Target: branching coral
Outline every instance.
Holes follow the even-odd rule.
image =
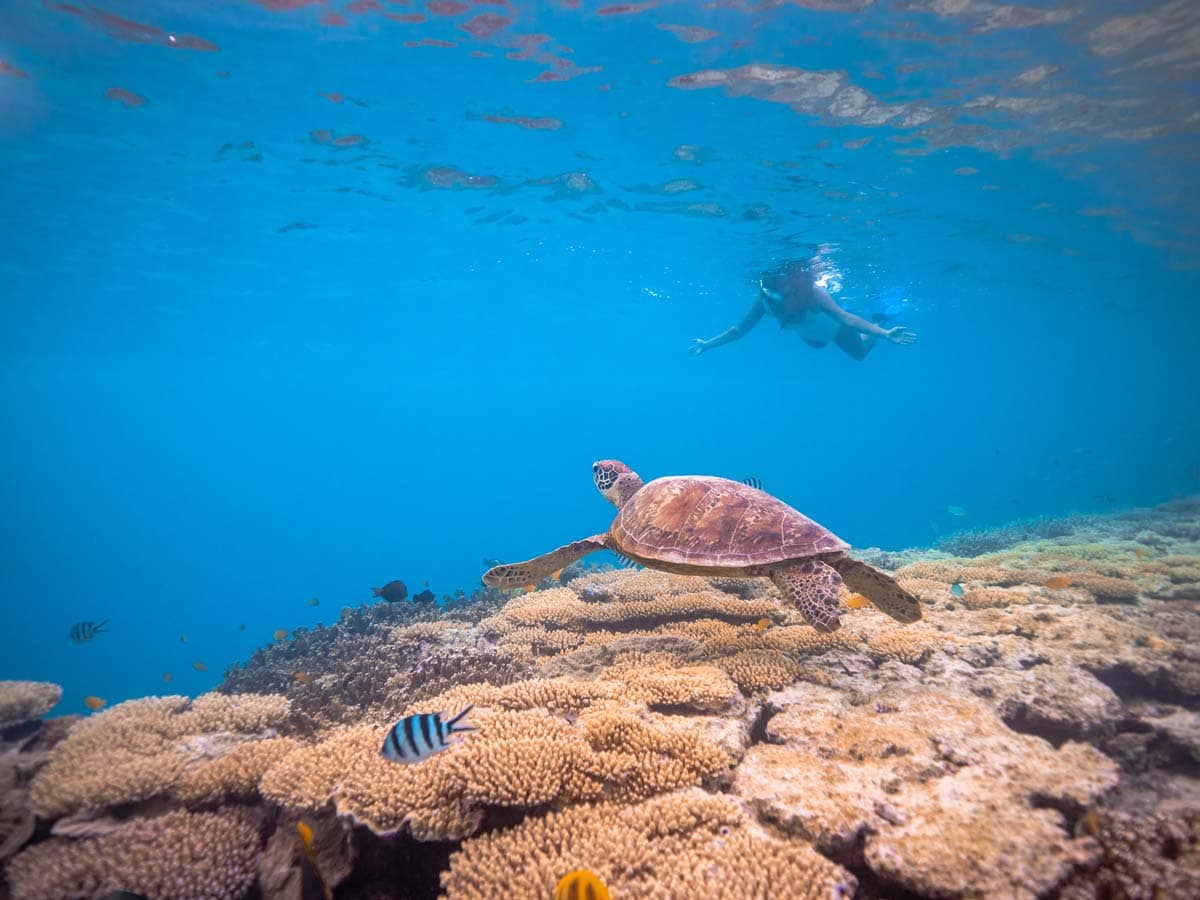
[[[273,734],[267,729],[285,720],[290,706],[285,698],[269,695],[230,695],[208,694],[191,701],[182,695],[126,701],[78,723],[65,741],[54,748],[49,762],[33,781],[31,796],[33,808],[40,817],[51,818],[82,810],[98,810],[117,804],[146,799],[169,791],[189,769],[206,759],[224,754],[243,741]]]
[[[234,900],[243,896],[254,880],[260,844],[258,824],[242,811],[195,813],[177,811],[152,819],[136,819],[105,836],[74,841],[55,838],[24,850],[9,863],[8,874],[14,900],[60,900],[67,897],[100,897],[111,891],[131,891],[156,900]]]
[[[731,799],[692,790],[671,794],[628,807],[607,804],[583,805],[529,819],[514,828],[469,839],[453,857],[442,882],[447,900],[491,900],[496,897],[551,897],[558,879],[573,869],[585,868],[598,874],[615,898],[718,897],[737,900],[785,895],[793,900],[823,900],[852,894],[856,885],[851,875],[819,855],[801,840],[771,837]]]
[[[51,710],[60,700],[62,692],[58,685],[46,682],[20,681],[0,681],[0,729],[16,724],[41,717]]]

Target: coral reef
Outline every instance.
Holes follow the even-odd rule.
[[[514,828],[468,840],[453,857],[443,878],[446,900],[487,900],[503,896],[526,898],[552,897],[557,881],[567,872],[582,867],[596,872],[615,896],[635,898],[666,897],[765,897],[782,895],[799,900],[823,900],[851,895],[856,885],[852,875],[815,852],[805,842],[772,837],[732,800],[692,789],[625,807],[589,803],[531,818]]]
[[[175,811],[159,817],[133,820],[100,837],[71,841],[55,838],[26,849],[10,862],[7,872],[14,900],[61,900],[68,897],[100,897],[111,891],[129,891],[157,900],[226,900],[244,896],[256,877],[259,852],[259,827],[253,816],[242,810],[202,813]]]
[[[14,724],[0,731],[0,848],[15,899],[98,895],[117,887],[155,898],[261,896],[267,900],[298,900],[311,868],[296,823],[312,828],[320,870],[341,896],[427,898],[442,890],[447,898],[548,897],[565,872],[587,867],[621,897],[722,896],[1035,898],[1192,897],[1200,887],[1200,501],[1151,509],[1040,522],[944,541],[936,550],[864,551],[923,602],[924,620],[904,627],[858,599],[846,605],[841,630],[827,636],[809,628],[766,579],[677,577],[650,570],[576,567],[513,598],[487,590],[445,606],[390,604],[346,610],[334,626],[297,631],[230,671],[217,695],[133,699],[91,717],[37,721],[49,700],[10,699],[33,689],[0,691]],[[419,765],[399,765],[379,755],[385,731],[402,715],[463,709],[477,730]]]
[[[232,695],[206,694],[192,701],[180,695],[127,701],[77,723],[64,741],[55,747],[46,766],[35,776],[31,791],[32,810],[41,818],[54,818],[72,813],[100,811],[112,806],[145,800],[169,792],[179,784],[191,796],[210,783],[211,775],[204,772],[204,762],[227,754],[245,742],[274,736],[273,729],[288,715],[288,700],[272,695]],[[234,786],[241,784],[242,773],[235,767],[221,770]]]

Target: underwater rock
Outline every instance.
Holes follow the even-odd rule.
[[[801,684],[769,696],[768,705],[779,711],[765,723],[765,742],[750,747],[734,776],[732,790],[769,821],[838,858],[862,841],[865,862],[880,877],[923,895],[985,898],[995,896],[1037,897],[1065,880],[1077,865],[1090,859],[1094,848],[1076,841],[1066,832],[1063,815],[1052,807],[1085,808],[1117,784],[1117,766],[1090,746],[1069,742],[1057,750],[1037,738],[1015,734],[979,699],[914,686],[890,685],[869,701],[854,705],[852,696],[831,689]]]

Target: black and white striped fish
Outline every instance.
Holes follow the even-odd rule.
[[[390,761],[401,763],[418,763],[451,746],[453,735],[477,730],[469,725],[458,723],[473,709],[473,703],[443,722],[443,713],[414,714],[400,720],[389,730],[380,753]]]
[[[78,643],[83,643],[91,640],[98,634],[104,631],[108,620],[104,620],[98,623],[88,621],[78,622],[71,627],[69,634],[72,641]]]

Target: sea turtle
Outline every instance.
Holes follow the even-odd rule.
[[[494,566],[483,575],[483,584],[501,589],[532,584],[592,552],[608,549],[652,569],[705,576],[768,577],[818,631],[831,632],[840,627],[838,586],[843,582],[852,590],[867,597],[876,607],[904,624],[921,619],[920,602],[886,574],[846,555],[850,545],[770,494],[743,483],[717,477],[699,476],[662,477],[643,485],[641,478],[621,461],[603,460],[593,463],[593,479],[600,493],[620,510],[608,531],[564,546],[528,561]]]

